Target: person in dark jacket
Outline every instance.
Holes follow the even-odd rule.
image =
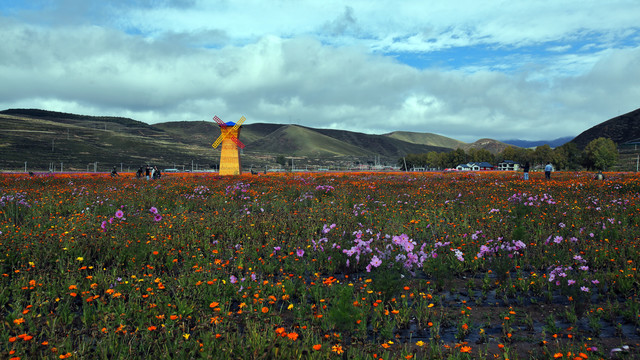
[[[529,176],[530,164],[529,162],[526,162],[523,167],[523,169],[524,181],[529,180]]]

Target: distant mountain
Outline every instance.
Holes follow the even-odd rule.
[[[618,145],[626,142],[640,138],[640,108],[628,113],[610,119],[588,129],[577,136],[571,142],[576,144],[580,149],[584,149],[589,142],[597,138],[602,137],[608,138],[612,140]]]
[[[384,135],[392,138],[412,143],[433,146],[442,147],[452,149],[456,149],[462,147],[467,144],[461,141],[450,138],[444,136],[431,133],[423,133],[403,131],[395,131]]]
[[[177,121],[151,125],[128,118],[100,116],[89,116],[34,109],[10,109],[0,112],[0,132],[3,136],[0,142],[0,169],[18,169],[23,167],[45,169],[49,167],[80,170],[92,169],[95,163],[103,171],[117,165],[125,169],[147,164],[156,164],[162,167],[192,167],[208,168],[218,165],[220,151],[210,147],[221,132],[213,121]],[[338,130],[316,129],[294,125],[256,123],[243,125],[239,138],[246,146],[243,152],[243,163],[258,166],[273,163],[277,155],[302,157],[297,163],[313,162],[327,164],[363,162],[377,161],[395,164],[398,158],[410,153],[439,152],[451,151],[450,148],[413,143],[381,135],[374,135]]]
[[[501,142],[511,145],[524,148],[533,148],[544,145],[548,145],[553,148],[560,146],[572,140],[574,137],[563,137],[552,140],[546,140],[532,141],[516,139],[508,140],[504,140]]]
[[[269,134],[253,141],[248,146],[252,151],[260,153],[280,154],[301,157],[314,157],[343,156],[348,155],[360,157],[361,156],[373,156],[377,148],[366,149],[322,134],[313,129],[308,128],[296,125],[283,125],[276,130]],[[247,129],[251,132],[251,125],[246,125]]]
[[[491,139],[480,139],[472,143],[467,143],[440,135],[429,133],[421,133],[397,131],[385,135],[399,140],[432,146],[437,146],[447,148],[454,150],[459,148],[467,151],[470,149],[483,149],[487,150],[493,154],[498,154],[510,145],[499,141]]]
[[[0,142],[0,169],[14,169],[23,168],[26,161],[28,167],[43,168],[55,166],[79,170],[90,168],[97,162],[99,167],[125,166],[133,168],[146,164],[156,164],[162,167],[216,167],[219,161],[220,151],[211,146],[221,132],[213,121],[176,121],[150,125],[133,119],[119,117],[78,115],[35,109],[10,109],[0,112],[0,132],[3,136]],[[470,144],[436,134],[408,132],[395,132],[383,135],[378,135],[331,129],[319,129],[296,125],[250,123],[243,125],[238,139],[246,145],[243,151],[243,163],[259,167],[274,163],[278,155],[299,157],[298,164],[348,164],[370,162],[375,159],[380,163],[394,164],[404,155],[431,152],[446,152],[461,148],[467,151],[472,148],[485,149],[497,155],[509,145],[496,140],[482,139]]]
[[[476,141],[472,143],[466,144],[461,148],[466,151],[473,149],[482,149],[487,150],[491,153],[495,155],[501,152],[510,145],[496,140],[484,138]]]

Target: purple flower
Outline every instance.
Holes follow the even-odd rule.
[[[237,278],[233,275],[231,275],[230,278],[230,283],[235,284],[237,282]]]
[[[154,221],[158,222],[162,220],[162,215],[158,214],[155,214],[154,217]]]
[[[576,281],[575,280],[569,279],[568,281],[568,285],[570,286],[574,284],[575,284]]]
[[[375,255],[374,255],[371,260],[371,262],[370,264],[375,267],[379,267],[382,263],[382,261]]]
[[[156,214],[158,213],[158,211],[156,207],[151,207],[149,210],[151,213]]]
[[[589,292],[590,289],[587,287],[583,286],[579,289],[581,289],[581,291],[585,292]]]
[[[304,250],[299,248],[296,253],[298,257],[302,257],[304,254],[305,253]]]
[[[103,231],[106,231],[107,221],[103,221],[101,224],[101,227]]]
[[[124,215],[124,214],[122,210],[117,210],[115,213],[115,217],[119,219],[121,219]]]

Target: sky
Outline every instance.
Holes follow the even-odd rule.
[[[481,138],[547,140],[576,135],[597,124],[640,107],[640,0],[375,0],[208,0],[0,0],[0,109],[33,108],[87,115],[128,117],[151,124],[172,121],[211,121],[215,115],[228,122],[246,116],[246,123],[279,123],[380,134],[398,131],[435,133],[470,143]]]

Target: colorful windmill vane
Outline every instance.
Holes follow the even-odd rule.
[[[219,175],[241,175],[241,166],[238,148],[242,149],[246,146],[238,139],[241,125],[247,119],[243,116],[235,123],[226,123],[216,116],[212,119],[217,122],[221,130],[221,134],[212,145],[213,148],[217,148],[221,144],[221,151],[219,171]]]

